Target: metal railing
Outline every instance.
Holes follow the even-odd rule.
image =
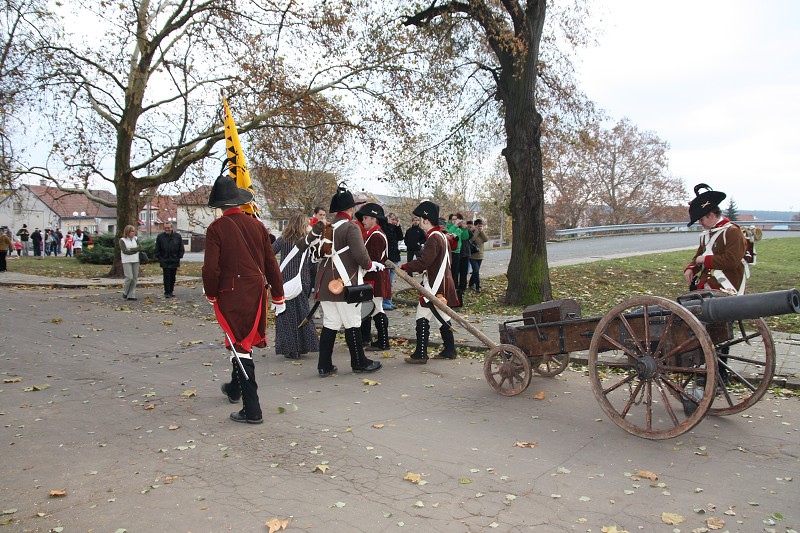
[[[697,223],[691,227],[687,227],[685,222],[666,222],[664,223],[629,224],[600,226],[555,230],[555,237],[578,236],[600,233],[623,232],[638,232],[642,230],[663,229],[679,229],[683,231],[698,231],[702,229]],[[783,220],[771,221],[736,221],[740,226],[753,226],[767,230],[773,229],[780,230],[800,230],[800,221],[787,221]]]

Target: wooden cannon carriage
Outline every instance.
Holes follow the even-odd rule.
[[[620,303],[601,318],[581,318],[579,306],[574,300],[560,300],[526,308],[522,318],[499,325],[501,344],[491,349],[485,360],[484,371],[486,379],[499,394],[518,395],[528,387],[533,372],[546,376],[555,376],[568,366],[570,352],[588,350],[588,373],[594,394],[603,411],[618,425],[632,434],[649,439],[671,438],[690,430],[707,415],[729,415],[748,409],[766,393],[775,371],[775,351],[771,334],[762,317],[800,312],[800,291],[790,290],[730,297],[715,291],[695,292],[679,297],[676,301],[654,296],[642,296]]]
[[[775,351],[772,336],[762,317],[800,312],[800,292],[796,289],[731,297],[718,291],[697,291],[679,297],[676,301],[656,296],[640,296],[620,303],[600,318],[581,318],[579,304],[573,300],[560,300],[527,307],[522,318],[504,322],[499,326],[501,345],[493,342],[402,270],[395,269],[399,276],[488,347],[484,363],[484,377],[498,393],[508,396],[520,394],[528,387],[534,372],[543,376],[556,376],[568,367],[570,353],[588,350],[588,373],[594,394],[603,411],[619,426],[632,434],[649,439],[671,438],[689,431],[707,415],[728,415],[740,412],[755,404],[767,391],[775,370]],[[394,264],[387,260],[387,267],[394,268]]]

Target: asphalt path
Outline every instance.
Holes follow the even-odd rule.
[[[650,441],[627,434],[604,416],[593,395],[585,369],[573,368],[555,378],[535,377],[527,391],[515,397],[498,396],[484,380],[481,360],[461,357],[453,361],[433,360],[423,367],[404,364],[401,346],[383,353],[384,369],[373,375],[350,374],[344,342],[338,342],[334,356],[341,373],[319,380],[314,356],[292,361],[277,356],[257,357],[256,366],[265,424],[238,424],[227,419],[233,409],[218,389],[231,370],[214,320],[172,314],[168,309],[146,310],[157,303],[157,287],[136,302],[122,302],[117,290],[104,288],[34,290],[10,287],[0,290],[3,324],[0,334],[2,473],[0,477],[0,532],[267,532],[270,519],[288,522],[286,531],[373,532],[648,532],[705,531],[709,524],[731,532],[774,531],[784,533],[800,530],[800,400],[769,394],[741,415],[705,419],[691,431],[668,441]],[[181,286],[170,306],[202,306],[199,291]]]
[[[600,260],[626,257],[651,253],[678,250],[691,250],[699,245],[699,231],[677,231],[672,232],[631,235],[622,235],[548,242],[547,246],[548,262],[550,266],[577,264]],[[488,276],[494,276],[506,273],[511,254],[511,248],[487,250],[481,268],[481,274]],[[800,233],[791,231],[765,231],[763,239],[797,237]],[[187,253],[183,259],[190,261],[203,261],[203,253]]]

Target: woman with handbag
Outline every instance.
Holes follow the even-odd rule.
[[[275,345],[276,354],[280,354],[289,359],[299,359],[301,355],[320,350],[314,321],[310,318],[306,325],[298,329],[298,325],[309,313],[308,297],[304,296],[310,292],[311,280],[311,260],[307,257],[308,250],[299,251],[294,243],[303,238],[310,229],[308,217],[300,213],[291,216],[285,229],[273,245],[274,253],[281,258],[280,268],[284,286],[284,295],[286,299],[286,311],[277,316],[275,326],[276,330]]]
[[[128,225],[124,228],[123,235],[120,241],[121,260],[125,279],[123,287],[123,299],[130,300],[137,300],[135,293],[140,266],[139,253],[141,249],[138,243],[136,235],[136,229],[133,225]]]

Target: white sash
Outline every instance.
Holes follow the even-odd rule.
[[[444,240],[444,248],[446,252],[444,255],[444,259],[438,271],[437,276],[434,281],[433,287],[439,287],[444,279],[445,271],[445,266],[449,267],[450,261],[450,256],[449,245],[446,238],[442,232],[436,230],[435,234],[439,234]],[[431,285],[428,284],[427,270],[423,275],[422,285],[430,292],[436,295]],[[428,298],[423,296],[423,301],[428,302]]]
[[[738,289],[730,282],[721,269],[711,269],[710,272],[717,280],[721,287],[727,292],[738,295],[744,294],[746,285],[746,281],[750,274],[749,267],[746,261],[742,257],[742,263],[744,266],[744,273],[741,285]],[[705,243],[706,249],[700,257],[713,256],[713,245],[720,235],[724,235],[728,228],[734,225],[730,221],[724,225],[719,227],[704,231],[701,237],[701,243]],[[705,242],[710,234],[710,238],[706,244]]]

